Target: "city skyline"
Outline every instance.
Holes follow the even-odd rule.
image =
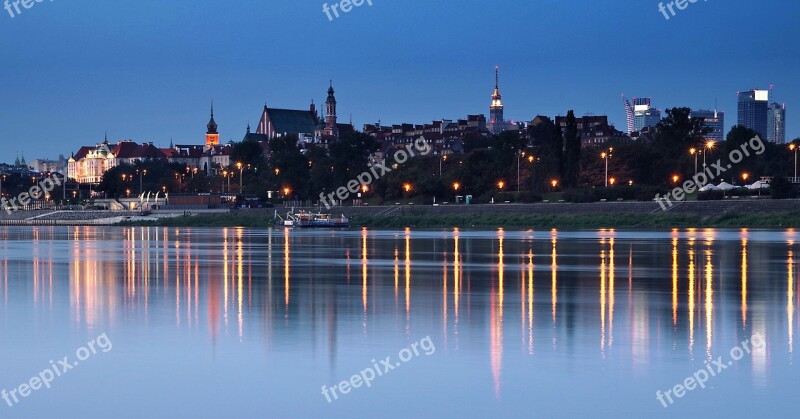
[[[318,11],[318,5],[278,1],[269,8],[245,2],[221,11],[214,2],[201,1],[191,10],[146,0],[138,6],[111,7],[78,0],[68,4],[55,2],[0,21],[0,35],[21,41],[0,46],[6,60],[3,91],[4,123],[8,140],[20,145],[0,151],[0,161],[12,162],[18,149],[29,159],[53,158],[102,139],[106,130],[114,140],[126,138],[166,146],[172,140],[176,143],[202,143],[209,102],[214,98],[222,142],[240,140],[248,124],[256,125],[261,105],[292,109],[307,108],[310,98],[321,104],[328,79],[336,83],[340,120],[349,121],[351,114],[356,128],[380,120],[386,124],[462,118],[479,112],[488,116],[495,66],[500,65],[505,119],[528,122],[537,115],[556,116],[574,108],[576,115],[607,115],[616,128],[625,131],[625,113],[618,95],[651,97],[659,110],[680,105],[697,109],[718,109],[734,116],[738,91],[775,85],[776,97],[788,107],[786,139],[800,136],[800,119],[792,117],[800,85],[789,70],[797,65],[797,45],[789,42],[779,45],[758,41],[765,37],[795,38],[791,18],[800,5],[783,4],[784,13],[770,15],[769,24],[758,25],[757,36],[736,31],[763,8],[740,0],[692,8],[666,22],[652,4],[587,4],[576,14],[569,5],[546,3],[531,16],[528,3],[513,0],[494,10],[464,4],[454,18],[446,4],[420,4],[426,12],[393,3],[378,3],[330,22]],[[333,45],[332,59],[306,64],[304,48],[295,48],[301,37]],[[630,31],[623,27],[633,21],[647,22],[652,47],[630,55]],[[380,28],[411,18],[426,30],[401,39]],[[709,27],[717,46],[714,50],[684,48],[684,44],[708,37]],[[586,48],[604,53],[588,63],[578,51]],[[203,23],[209,14],[228,28],[225,32]],[[690,62],[706,62],[701,73],[686,70]],[[466,23],[476,26],[468,35],[456,30]],[[735,47],[749,54],[732,56],[728,51]],[[600,23],[591,18],[599,13],[610,18]],[[726,132],[737,120],[728,117]],[[497,44],[493,39],[513,40]]]

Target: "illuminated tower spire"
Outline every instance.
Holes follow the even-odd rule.
[[[206,141],[206,147],[214,146],[219,144],[219,139],[218,126],[214,119],[214,113],[213,100],[211,106],[211,115],[210,120],[207,126]]]
[[[502,97],[499,90],[499,68],[500,67],[496,66],[496,83],[494,91],[492,97],[490,108],[490,124],[502,124],[505,122],[503,112],[504,114],[504,107],[502,101]]]

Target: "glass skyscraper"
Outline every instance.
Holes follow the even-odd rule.
[[[634,131],[641,132],[646,127],[654,127],[661,121],[661,111],[652,107],[650,98],[634,98],[633,109],[634,107]]]
[[[721,111],[703,110],[693,110],[691,116],[694,118],[704,118],[704,126],[711,128],[713,131],[705,136],[707,137],[705,138],[717,141],[725,141],[725,113]]]
[[[738,125],[746,127],[755,131],[763,138],[767,138],[768,128],[768,106],[771,96],[771,90],[748,90],[750,91],[738,92]]]
[[[771,103],[768,109],[767,132],[767,141],[780,144],[786,144],[786,138],[785,129],[786,125],[786,104]]]

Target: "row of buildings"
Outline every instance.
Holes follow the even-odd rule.
[[[171,143],[168,148],[159,148],[151,142],[139,144],[131,140],[122,140],[112,144],[106,137],[102,143],[82,147],[68,159],[66,166],[68,177],[80,183],[96,184],[100,182],[105,172],[122,164],[133,164],[138,161],[164,160],[185,165],[189,167],[209,173],[216,172],[231,165],[232,144],[220,144],[220,136],[217,123],[214,118],[214,108],[212,103],[210,120],[206,125],[205,144],[183,145],[175,145]],[[352,125],[338,123],[336,98],[332,82],[328,91],[324,115],[318,114],[313,101],[308,110],[293,110],[268,107],[265,103],[258,126],[254,133],[248,124],[243,140],[258,142],[266,156],[269,151],[269,140],[290,135],[298,136],[300,144],[326,144],[355,131]]]
[[[773,101],[773,87],[768,90],[753,89],[737,93],[737,124],[756,131],[763,138],[772,143],[783,144],[787,143],[786,128],[786,105]],[[662,114],[660,110],[652,106],[651,98],[634,98],[631,102],[623,97],[627,121],[627,132],[630,136],[656,126],[662,120]],[[725,113],[719,110],[700,110],[692,110],[692,117],[704,118],[704,125],[712,130],[706,137],[720,142],[725,139]]]
[[[523,123],[506,120],[500,86],[499,69],[496,67],[494,88],[490,101],[488,118],[483,114],[468,115],[465,119],[453,120],[443,119],[423,124],[405,123],[385,126],[380,122],[362,125],[362,133],[374,137],[381,146],[374,158],[377,162],[395,149],[402,148],[423,137],[432,146],[433,154],[442,155],[464,153],[467,140],[478,141],[506,131],[516,131],[535,144],[534,131],[544,126],[566,127],[566,116],[556,116],[553,120],[545,116],[536,116],[532,121]],[[105,171],[120,164],[162,159],[183,164],[210,173],[231,165],[231,144],[221,144],[212,104],[204,145],[171,145],[167,148],[158,148],[152,143],[138,144],[128,139],[112,144],[107,140],[92,146],[81,147],[65,164],[69,177],[83,183],[99,183]],[[296,110],[270,107],[265,103],[255,132],[248,124],[243,140],[259,143],[266,157],[269,153],[269,140],[289,136],[297,137],[300,148],[313,144],[325,145],[356,132],[352,122],[344,124],[338,121],[335,91],[331,81],[323,110],[318,111],[313,101],[307,109]],[[607,143],[620,143],[652,140],[653,129],[662,119],[662,112],[653,106],[650,98],[634,98],[631,102],[623,97],[627,120],[627,132],[620,131],[609,122],[607,116],[588,115],[577,118],[579,136],[584,147],[600,146]],[[785,106],[771,102],[772,90],[739,92],[739,124],[755,130],[770,141],[781,143],[785,142]],[[725,112],[699,109],[692,111],[692,116],[703,118],[707,127],[712,128],[708,138],[721,141],[725,138]]]

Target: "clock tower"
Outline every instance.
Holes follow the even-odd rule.
[[[208,147],[219,145],[219,138],[218,127],[214,119],[214,112],[213,103],[212,101],[211,110],[211,117],[209,122],[207,126],[206,141],[205,146]]]

